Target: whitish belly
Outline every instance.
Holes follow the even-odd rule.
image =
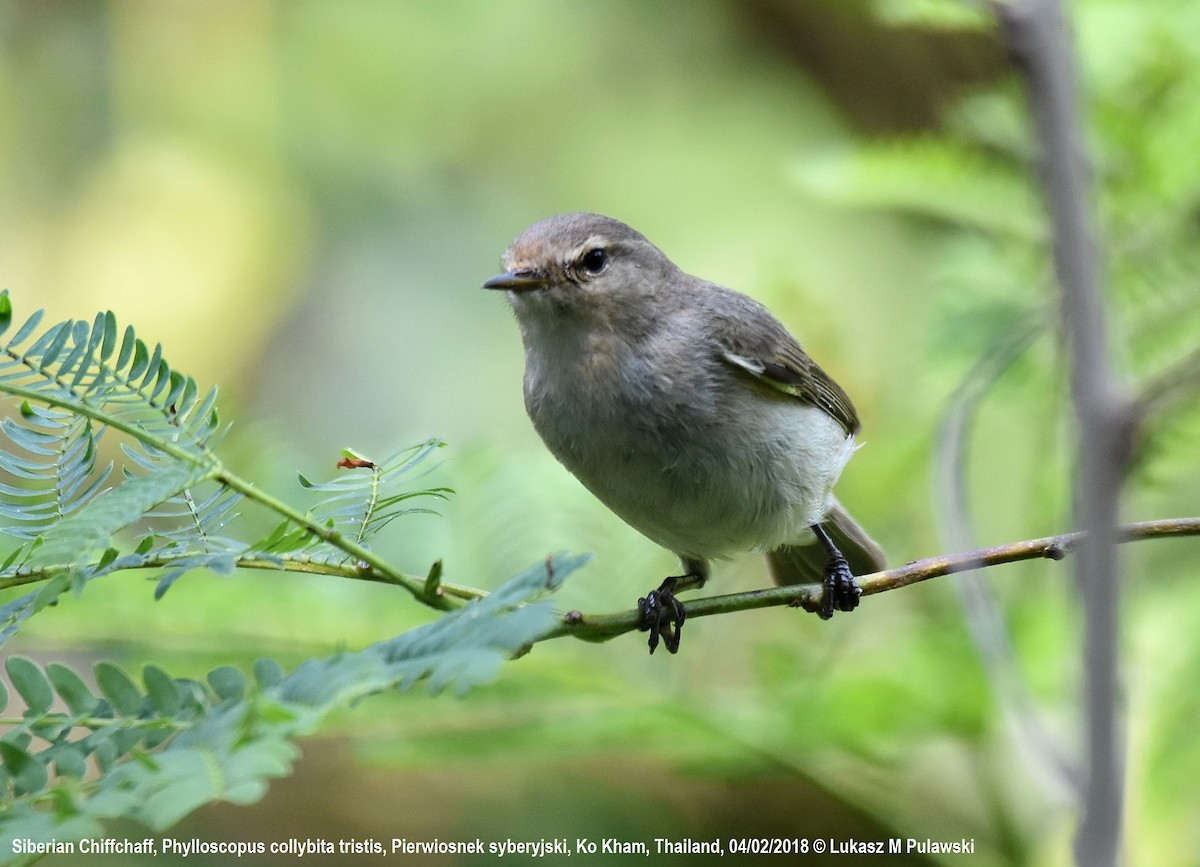
[[[534,415],[534,422],[554,455],[615,513],[652,540],[681,556],[709,559],[749,550],[770,550],[786,542],[802,540],[811,525],[823,519],[829,507],[830,492],[855,446],[838,423],[818,408],[749,393],[742,402],[720,416],[675,412],[669,421],[653,426],[635,424],[631,414],[580,413],[572,424],[557,424],[552,431]]]

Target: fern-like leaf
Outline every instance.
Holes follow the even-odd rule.
[[[345,471],[328,483],[314,483],[301,474],[299,480],[302,487],[312,492],[326,495],[312,510],[322,522],[342,530],[359,544],[367,544],[371,538],[396,518],[406,514],[427,513],[432,510],[410,505],[414,499],[443,497],[451,491],[447,488],[413,489],[401,486],[408,484],[407,474],[444,444],[438,440],[430,440],[422,444],[406,449],[379,463],[349,453],[339,465]]]
[[[0,450],[0,467],[11,481],[0,484],[0,515],[7,519],[2,529],[20,539],[43,538],[43,543],[30,565],[84,564],[97,549],[107,547],[112,535],[141,518],[149,509],[211,474],[217,463],[206,445],[217,429],[214,389],[201,401],[194,380],[170,369],[158,347],[151,353],[129,327],[120,341],[112,312],[98,314],[93,323],[69,320],[51,327],[34,339],[41,312],[33,315],[9,340],[0,344],[0,392],[21,400],[19,413],[0,422],[0,429],[14,448]],[[135,464],[141,471],[114,488],[106,488],[113,466],[96,467],[96,456],[102,436],[113,428],[129,436],[138,448],[125,445],[127,453],[143,456]],[[6,292],[0,295],[6,328],[11,320],[11,304]]]
[[[333,570],[402,586],[423,603],[445,610],[456,604],[421,580],[407,576],[373,554],[369,541],[399,516],[428,510],[416,501],[444,496],[446,488],[417,489],[408,483],[409,474],[440,445],[435,439],[378,463],[355,457],[341,463],[348,470],[330,482],[314,483],[302,476],[301,485],[320,499],[304,514],[225,469],[214,450],[225,431],[216,410],[216,389],[202,392],[193,378],[171,368],[158,345],[151,348],[128,326],[121,332],[112,313],[99,313],[91,323],[71,319],[42,330],[39,311],[12,332],[12,304],[7,292],[0,292],[0,395],[18,410],[0,421],[0,528],[21,542],[0,565],[0,587],[45,582],[39,590],[0,607],[0,644],[32,614],[54,601],[62,591],[124,568],[163,568],[156,595],[161,597],[184,573],[201,568],[226,575],[247,560],[252,566]],[[275,531],[253,545],[238,539],[234,525],[247,498],[282,517]],[[118,474],[112,463],[99,467],[96,457],[104,435],[117,439],[123,458]],[[119,534],[136,527],[141,531],[131,551]]]
[[[152,664],[143,670],[140,683],[111,663],[101,663],[94,669],[95,692],[72,670],[53,663],[44,669],[28,659],[13,657],[7,661],[8,676],[25,705],[19,722],[0,739],[0,851],[11,852],[14,839],[67,840],[103,836],[103,822],[129,818],[157,831],[165,830],[199,806],[217,800],[246,804],[261,798],[270,780],[288,774],[298,754],[295,739],[312,731],[330,711],[387,689],[405,689],[425,680],[433,693],[449,689],[459,694],[493,679],[500,665],[551,630],[556,618],[544,598],[588,558],[560,555],[527,569],[487,596],[424,626],[359,651],[306,662],[288,676],[271,660],[259,660],[252,680],[228,665],[210,672],[205,682],[174,678]],[[8,699],[0,685],[0,710]]]
[[[16,451],[0,450],[0,469],[19,484],[0,483],[0,515],[5,521],[0,530],[23,540],[35,538],[51,526],[84,506],[102,490],[112,471],[111,463],[97,472],[95,465],[96,450],[102,434],[88,417],[32,405],[27,400],[20,407],[21,424],[8,417],[0,421],[0,429]]]
[[[169,454],[201,462],[207,459],[206,442],[216,429],[215,418],[208,415],[215,400],[215,391],[200,399],[196,381],[172,369],[162,356],[161,345],[150,351],[129,326],[118,341],[116,320],[111,312],[98,314],[92,324],[71,320],[56,324],[31,341],[41,319],[40,311],[29,318],[8,341],[0,343],[0,392],[45,406],[88,418],[97,423],[123,431],[138,441],[159,446]],[[11,312],[11,303],[4,292],[4,304]]]
[[[315,482],[300,473],[298,482],[307,492],[322,496],[308,511],[316,524],[361,548],[368,549],[371,538],[400,516],[432,512],[430,508],[413,505],[416,500],[443,498],[452,491],[446,487],[420,488],[411,485],[410,473],[443,445],[440,440],[432,439],[422,444],[405,449],[383,461],[376,462],[351,452],[339,463],[340,474],[330,482]],[[298,558],[335,564],[350,562],[355,558],[328,538],[290,521],[283,521],[267,536],[250,546],[251,551],[283,561]]]

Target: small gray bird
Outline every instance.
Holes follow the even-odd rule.
[[[853,577],[885,569],[883,552],[831,494],[832,488],[853,452],[860,423],[850,399],[763,305],[737,292],[685,274],[641,234],[617,220],[590,213],[569,213],[539,221],[520,235],[502,257],[504,272],[484,282],[483,288],[505,290],[520,327],[525,353],[524,397],[529,416],[548,448],[596,497],[632,527],[679,557],[684,574],[670,577],[639,602],[652,653],[661,637],[674,654],[686,612],[674,592],[703,585],[710,575],[709,561],[743,551],[763,551],[776,583],[823,582],[822,618],[857,607],[860,591]]]

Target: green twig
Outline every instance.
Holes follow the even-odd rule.
[[[303,513],[222,467],[218,468],[211,478],[283,517],[354,558],[356,564],[344,576],[387,583],[404,588],[417,600],[437,610],[448,610],[458,606],[446,593],[431,595],[425,593],[425,580],[406,575],[368,549],[332,527],[327,526],[312,515]]]
[[[328,563],[299,556],[286,556],[274,559],[255,554],[247,554],[236,557],[236,568],[252,569],[301,574],[312,574],[368,581],[398,586],[411,592],[411,585],[418,584],[422,585],[421,600],[441,598],[442,604],[432,606],[444,610],[457,607],[463,602],[486,596],[486,591],[457,584],[441,582],[431,591],[426,591],[425,580],[400,573],[390,567],[386,572],[362,564]],[[13,575],[0,577],[0,590],[36,584],[69,572],[75,567],[69,564],[51,564],[25,569]],[[178,557],[151,557],[127,571],[138,569],[162,569],[176,566],[179,560],[191,557],[193,553],[186,553]]]
[[[897,568],[858,578],[864,596],[874,595],[946,575],[1031,559],[1062,559],[1083,540],[1083,533],[1075,532],[1054,536],[1017,542],[970,552],[928,558]],[[822,590],[818,583],[775,587],[745,592],[698,598],[686,601],[686,613],[689,620],[699,617],[778,606],[794,606],[814,613],[820,606]],[[561,615],[559,625],[546,638],[569,636],[591,641],[604,641],[641,628],[641,615],[636,609],[612,614],[589,615],[574,611]],[[1200,517],[1142,522],[1119,527],[1119,541],[1123,543],[1150,539],[1200,535]]]

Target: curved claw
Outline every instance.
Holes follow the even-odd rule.
[[[823,574],[823,589],[822,604],[818,615],[823,619],[831,619],[836,609],[845,612],[853,611],[859,604],[861,591],[844,557],[839,553],[834,552],[830,557]]]
[[[642,616],[642,623],[640,630],[650,632],[648,643],[650,653],[653,654],[661,640],[671,654],[678,652],[682,627],[686,617],[685,606],[674,595],[677,578],[669,576],[658,588],[638,600],[638,609]]]
[[[836,610],[847,612],[852,611],[858,606],[862,592],[854,577],[844,556],[836,546],[824,527],[819,523],[813,525],[811,529],[828,554],[828,558],[823,574],[823,593],[821,607],[818,613],[821,618],[827,620],[831,618]]]

